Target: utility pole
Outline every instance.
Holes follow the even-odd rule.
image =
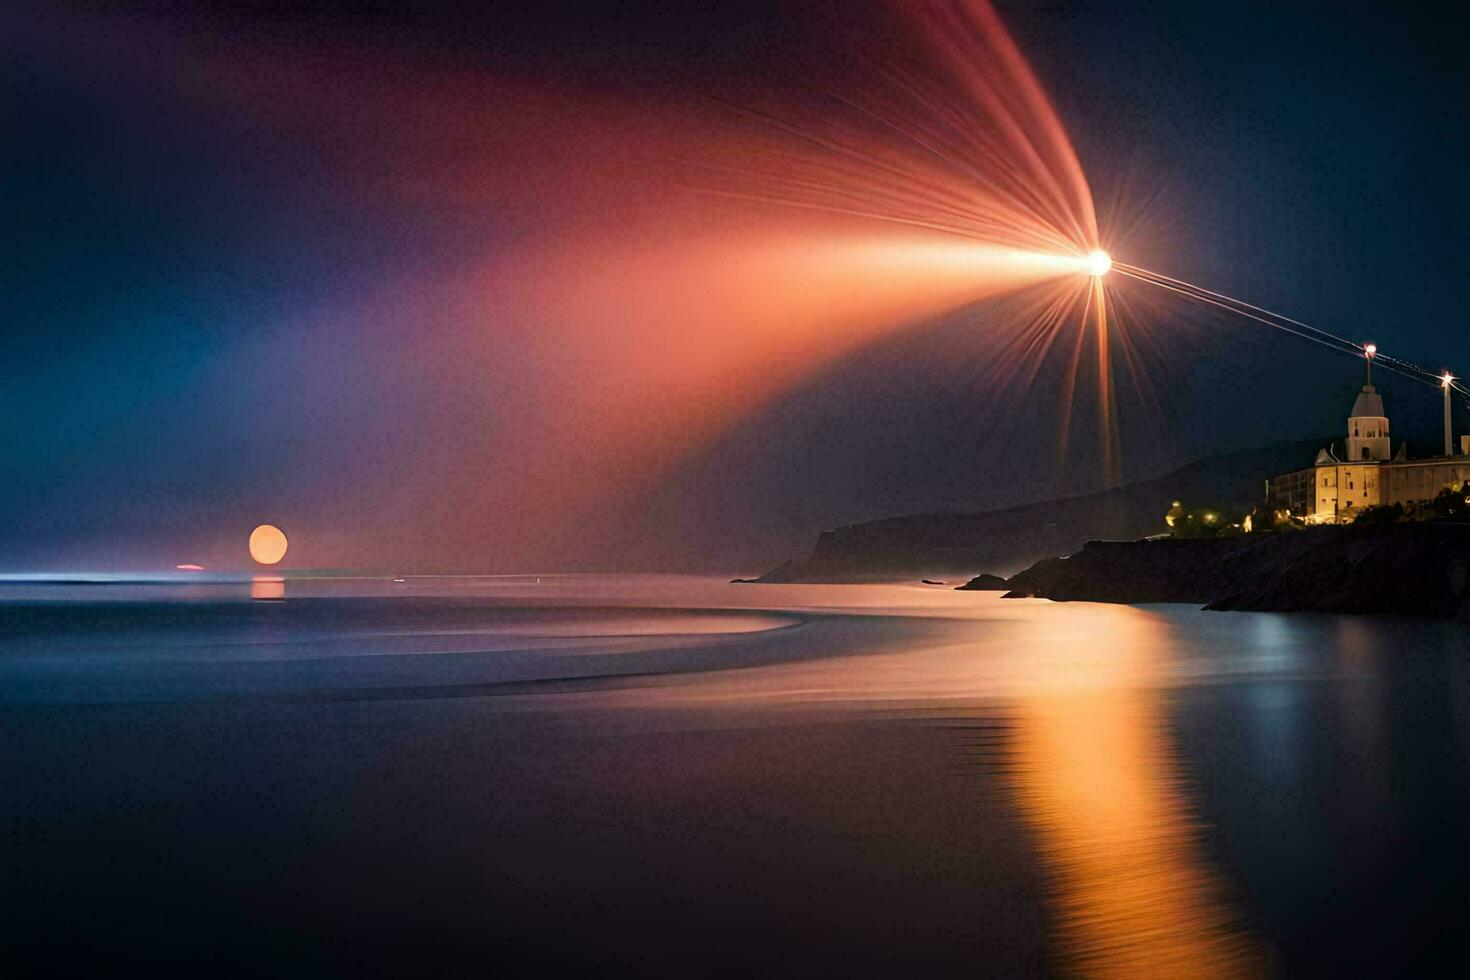
[[[1451,383],[1455,378],[1446,370],[1441,379],[1441,385],[1443,393],[1444,447],[1444,454],[1447,459],[1453,455],[1453,446],[1451,398]]]

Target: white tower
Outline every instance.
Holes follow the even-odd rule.
[[[1365,350],[1367,365],[1367,382],[1356,398],[1348,422],[1347,452],[1345,462],[1373,461],[1390,459],[1389,423],[1384,413],[1383,401],[1372,384],[1372,360],[1377,348],[1370,344]]]

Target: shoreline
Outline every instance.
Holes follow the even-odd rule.
[[[1470,619],[1470,525],[1427,523],[1319,528],[1227,538],[1089,542],[1073,555],[1043,559],[1006,580],[1007,596],[1133,604],[1161,602],[1188,603],[1211,610],[1396,614]]]

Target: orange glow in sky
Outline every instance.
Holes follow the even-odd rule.
[[[331,207],[377,227],[453,224],[464,243],[455,249],[401,248],[387,270],[339,269],[335,296],[251,333],[197,383],[206,392],[246,373],[273,379],[270,414],[290,421],[292,438],[316,448],[291,464],[318,499],[291,496],[280,518],[310,532],[316,553],[347,563],[434,554],[436,562],[472,566],[573,562],[608,533],[609,515],[632,510],[699,451],[863,346],[971,305],[1053,283],[1069,296],[1099,241],[1090,188],[1050,101],[989,3],[969,1],[889,10],[883,25],[834,31],[819,59],[845,66],[837,89],[818,89],[787,76],[729,78],[718,93],[621,90],[556,76],[519,78],[474,66],[399,73],[389,52],[312,47],[304,41],[230,39],[228,58],[206,28],[171,40],[168,79],[231,120],[248,113],[255,143],[288,138],[330,178],[302,208]],[[87,59],[147,71],[154,41],[112,24]],[[1028,357],[1076,327],[1075,309],[1058,307],[1051,332],[1021,344]],[[284,556],[285,536],[251,543],[254,560],[272,565]],[[1026,326],[976,322],[1000,349]],[[343,527],[377,527],[373,540],[353,540]],[[258,450],[261,473],[280,462]]]

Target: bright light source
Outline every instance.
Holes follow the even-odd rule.
[[[264,524],[254,529],[249,538],[248,546],[251,557],[260,564],[272,565],[281,561],[287,551],[288,543],[285,534],[274,525]]]
[[[1112,260],[1108,253],[1100,249],[1091,251],[1086,257],[1085,262],[1086,270],[1090,276],[1100,277],[1108,273],[1112,266]]]
[[[1441,380],[1443,387],[1449,388],[1454,378],[1449,372],[1445,372],[1442,377]]]
[[[1377,348],[1375,344],[1369,342],[1364,349],[1366,354],[1371,357],[1377,353]]]

